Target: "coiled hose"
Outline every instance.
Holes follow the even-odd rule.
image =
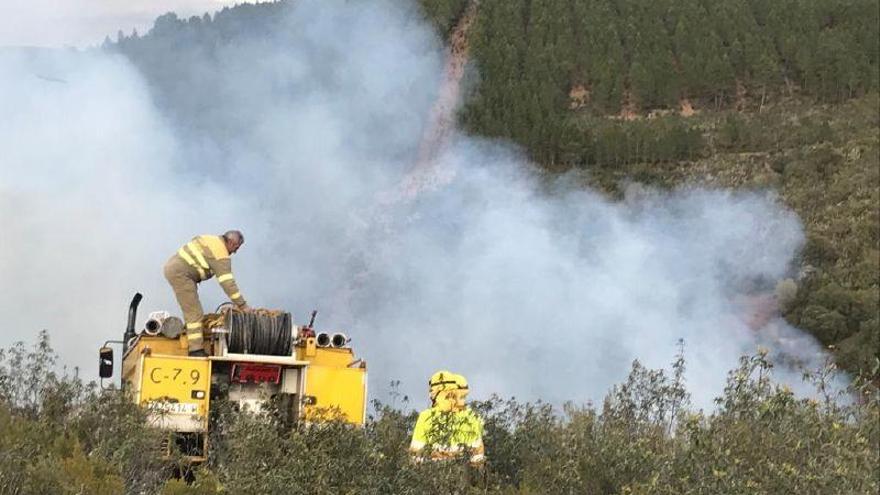
[[[293,343],[292,320],[290,313],[264,310],[245,312],[234,310],[228,310],[225,315],[225,327],[228,331],[228,351],[234,353],[273,355],[291,355]]]

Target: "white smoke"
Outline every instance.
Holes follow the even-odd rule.
[[[699,190],[643,191],[617,203],[595,192],[571,187],[563,176],[548,188],[510,145],[459,135],[439,160],[458,171],[453,183],[385,211],[376,206],[377,198],[397,185],[411,165],[441,74],[442,45],[410,8],[391,1],[360,3],[303,0],[286,12],[284,43],[246,42],[220,49],[216,63],[195,66],[189,86],[176,88],[195,102],[186,115],[157,110],[157,93],[124,57],[97,52],[0,52],[0,151],[0,284],[1,344],[32,337],[40,328],[48,328],[65,361],[93,374],[96,347],[122,333],[129,298],[136,289],[146,294],[140,317],[154,309],[177,309],[160,271],[165,259],[194,234],[241,228],[247,241],[233,261],[237,278],[251,305],[290,309],[301,323],[313,307],[319,310],[318,328],[345,330],[369,365],[372,397],[384,399],[392,379],[421,406],[427,377],[439,368],[465,373],[477,398],[493,393],[553,401],[598,399],[625,375],[633,358],[657,368],[672,362],[678,339],[685,339],[689,387],[700,405],[720,393],[726,372],[761,342],[734,301],[737,288],[752,281],[783,278],[804,238],[798,218],[768,193]],[[207,311],[224,301],[214,282],[200,288]],[[199,81],[215,86],[224,98],[203,103]],[[200,132],[198,122],[225,128],[223,133]]]
[[[145,33],[157,16],[173,11],[184,18],[244,2],[232,0],[74,0],[32,0],[22,1],[8,0],[0,3],[0,47],[7,46],[55,47],[70,46],[88,46],[100,44],[108,34],[114,40],[119,29],[128,35],[135,31]]]

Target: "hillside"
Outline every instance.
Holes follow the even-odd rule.
[[[592,173],[584,181],[618,195],[622,185],[631,180],[670,188],[698,186],[777,190],[782,201],[799,214],[806,228],[808,239],[801,255],[795,285],[780,284],[777,291],[784,314],[793,325],[811,332],[824,344],[835,348],[838,362],[848,370],[870,369],[880,344],[880,329],[878,325],[878,245],[880,170],[878,139],[878,101],[875,93],[858,99],[835,105],[793,100],[781,101],[767,107],[760,113],[723,112],[702,114],[686,119],[678,117],[661,117],[652,122],[615,122],[609,125],[616,141],[629,142],[632,150],[644,129],[683,126],[694,131],[696,147],[686,152],[692,155],[687,161],[660,158],[650,161],[621,159],[619,164],[586,168]]]
[[[550,177],[573,171],[585,172],[581,180],[616,197],[624,184],[632,181],[663,188],[696,186],[774,190],[803,220],[808,239],[791,280],[780,285],[780,305],[788,321],[836,349],[839,364],[851,371],[869,368],[880,347],[880,269],[878,121],[878,1],[832,2],[821,0],[738,0],[721,5],[701,0],[644,2],[633,0],[485,0],[480,3],[470,38],[471,62],[465,75],[466,103],[459,113],[461,124],[473,134],[510,139],[522,146]],[[210,105],[224,94],[210,71],[196,69],[217,56],[217,47],[235,40],[266,42],[289,3],[279,3],[231,7],[215,14],[183,20],[171,14],[160,17],[147,35],[120,36],[104,48],[126,54],[154,84],[156,98],[180,125],[212,134],[218,140],[236,133]],[[441,36],[448,35],[467,4],[465,0],[421,1],[420,5]],[[200,87],[198,95],[187,94],[187,87]]]

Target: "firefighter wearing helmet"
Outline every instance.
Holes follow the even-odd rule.
[[[479,416],[466,406],[465,400],[469,392],[468,382],[463,376],[443,369],[433,374],[429,381],[429,393],[432,406],[420,413],[413,433],[409,451],[418,460],[428,459],[437,460],[456,458],[466,452],[472,464],[482,464],[485,459],[483,440],[483,424]]]

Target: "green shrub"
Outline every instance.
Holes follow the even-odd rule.
[[[307,494],[413,494],[678,494],[875,493],[880,488],[875,465],[880,442],[880,397],[868,380],[858,377],[846,393],[860,398],[856,401],[842,400],[829,385],[834,368],[826,368],[807,376],[816,386],[817,400],[799,398],[772,380],[772,366],[763,353],[742,358],[740,367],[732,371],[714,412],[692,410],[683,378],[685,362],[680,354],[669,372],[647,369],[636,360],[626,381],[611,390],[598,411],[592,405],[555,407],[544,403],[524,403],[495,397],[471,404],[484,417],[488,461],[481,469],[468,466],[467,459],[415,463],[406,452],[416,413],[377,403],[363,429],[338,422],[284,428],[272,413],[253,414],[215,403],[217,414],[209,462],[192,472],[191,483],[172,477],[174,464],[159,462],[150,444],[162,435],[145,427],[143,414],[115,390],[100,393],[66,374],[54,377],[57,385],[26,396],[27,408],[7,394],[0,404],[0,494],[119,494],[205,495],[214,493]],[[17,343],[0,361],[0,377],[7,379],[17,371],[8,364],[22,358],[50,370],[54,357],[44,333],[34,352]],[[84,390],[82,395],[58,409],[53,390]]]

